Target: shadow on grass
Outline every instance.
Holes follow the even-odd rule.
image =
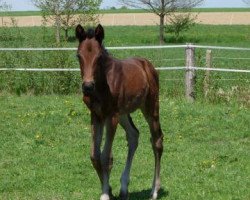
[[[150,199],[151,189],[147,189],[147,190],[138,191],[134,192],[131,192],[129,195],[129,200],[141,200]],[[169,192],[164,190],[165,189],[160,189],[160,191],[158,193],[158,198],[156,199],[163,199],[163,197],[165,197],[169,195]]]

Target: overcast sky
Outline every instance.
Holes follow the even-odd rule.
[[[232,7],[246,7],[242,0],[205,0],[203,5],[201,6],[204,7]],[[33,0],[3,0],[12,6],[12,10],[14,11],[19,10],[23,11],[30,10],[36,10],[36,9],[31,2]],[[103,8],[108,8],[113,6],[118,7],[122,6],[118,3],[118,0],[103,0],[103,2],[101,6]]]

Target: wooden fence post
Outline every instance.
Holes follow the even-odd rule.
[[[209,92],[210,78],[210,70],[206,70],[205,73],[205,75],[203,85],[203,89],[205,100],[207,97]],[[207,50],[206,53],[206,68],[212,68],[212,52],[211,50]]]
[[[186,48],[186,65],[185,82],[185,93],[186,99],[190,102],[194,102],[195,98],[195,89],[194,91],[195,84],[195,80],[196,76],[195,73],[195,69],[192,67],[195,67],[195,48],[190,44],[188,44]]]

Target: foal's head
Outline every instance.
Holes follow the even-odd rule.
[[[98,64],[98,60],[100,57],[102,53],[102,41],[104,38],[104,31],[103,27],[99,24],[95,29],[88,29],[86,32],[84,29],[80,24],[76,28],[76,36],[79,41],[78,51],[77,52],[77,56],[79,60],[82,79],[83,80],[82,87],[83,91],[85,95],[90,95],[94,90],[95,86],[95,82],[94,75]]]

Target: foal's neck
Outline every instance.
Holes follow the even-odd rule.
[[[103,82],[102,83],[107,81],[106,78],[106,73],[110,65],[111,67],[113,59],[112,57],[104,47],[102,45],[102,52],[100,57],[98,61],[98,68],[96,72],[96,80],[101,81],[99,82]]]

